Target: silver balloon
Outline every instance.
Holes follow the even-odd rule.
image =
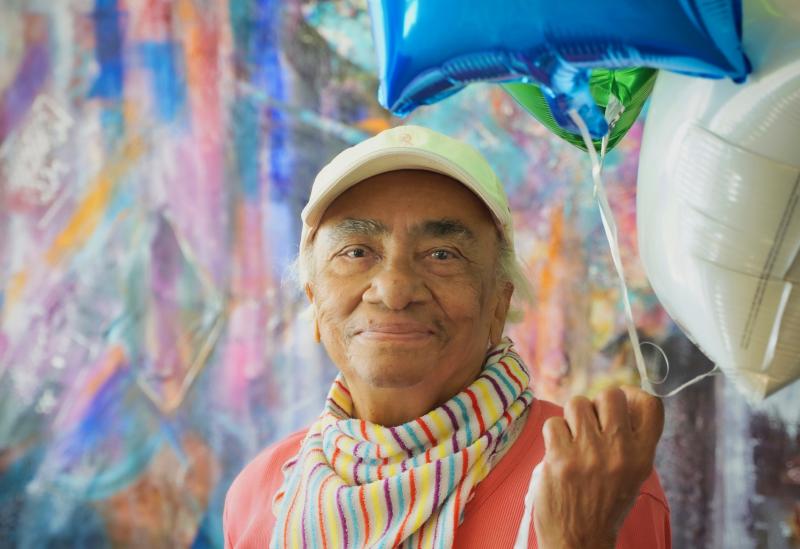
[[[701,349],[753,400],[760,400],[800,377],[800,134],[800,4],[797,0],[745,1],[743,25],[743,46],[753,65],[753,72],[745,84],[693,78],[662,71],[656,83],[642,141],[637,194],[637,220],[642,260],[654,290],[674,320]]]

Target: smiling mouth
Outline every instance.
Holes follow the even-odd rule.
[[[376,326],[357,331],[355,335],[360,338],[377,342],[396,342],[401,343],[406,342],[410,343],[426,341],[434,336],[434,331],[420,326],[394,325],[387,325],[385,326]]]

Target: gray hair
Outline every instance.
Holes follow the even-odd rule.
[[[532,286],[526,275],[524,264],[517,258],[513,247],[501,236],[498,248],[498,271],[500,282],[509,283],[513,286],[514,290],[510,307],[506,317],[506,321],[512,323],[520,322],[524,315],[524,308],[532,304],[534,295]]]
[[[524,315],[524,308],[533,302],[533,288],[526,276],[524,264],[517,257],[512,246],[502,236],[498,234],[499,241],[497,262],[499,283],[510,283],[514,289],[511,305],[507,314],[506,321],[510,323],[520,322]],[[313,278],[313,240],[306,244],[287,269],[285,280],[302,292],[305,292],[305,287]]]

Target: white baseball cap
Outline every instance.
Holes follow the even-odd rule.
[[[314,181],[308,201],[301,214],[303,224],[300,246],[301,251],[313,236],[326,210],[340,194],[367,178],[386,172],[407,169],[421,169],[446,175],[466,186],[484,203],[492,214],[508,245],[513,251],[513,228],[511,212],[506,194],[500,181],[483,156],[472,146],[430,129],[412,125],[405,125],[386,130],[341,152],[322,168]]]

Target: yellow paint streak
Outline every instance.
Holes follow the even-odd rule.
[[[52,266],[60,263],[77,248],[84,244],[90,237],[97,227],[110,200],[115,183],[119,180],[135,161],[140,158],[145,149],[144,140],[140,137],[136,137],[127,142],[112,163],[102,169],[90,186],[90,190],[78,206],[64,229],[56,237],[52,245],[45,255],[46,262]]]
[[[117,344],[109,348],[103,361],[102,365],[97,373],[90,378],[84,387],[83,394],[87,395],[90,397],[97,393],[106,382],[111,378],[125,358],[125,354],[123,348]]]
[[[27,281],[28,277],[27,273],[24,271],[20,271],[11,276],[6,288],[6,293],[5,310],[10,311],[11,309],[18,301],[22,297],[22,293]]]

